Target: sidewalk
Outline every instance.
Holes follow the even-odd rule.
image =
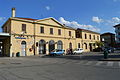
[[[109,58],[107,59],[102,59],[99,61],[120,61],[120,58]]]
[[[114,52],[116,53],[110,53],[108,54],[108,58],[106,59],[101,59],[101,61],[120,61],[120,53],[118,52]]]

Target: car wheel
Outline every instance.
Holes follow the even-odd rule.
[[[76,55],[76,52],[73,54]]]

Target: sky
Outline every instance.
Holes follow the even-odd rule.
[[[26,18],[41,19],[51,17],[55,18],[57,20],[61,23],[74,28],[79,28],[86,29],[101,33],[110,32],[115,33],[113,26],[120,23],[120,0],[0,0],[0,26],[2,26],[5,22],[7,19],[11,17],[11,8],[15,7],[16,9],[16,17],[22,17]],[[0,29],[0,32],[2,32],[2,29]]]

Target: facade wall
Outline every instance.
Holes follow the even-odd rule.
[[[86,51],[90,51],[90,47],[89,44],[91,43],[95,43],[95,41],[100,41],[100,37],[100,35],[98,34],[91,33],[86,31],[82,31],[81,34],[82,34],[82,38],[76,38],[76,36],[75,29],[72,29],[61,25],[57,22],[51,19],[47,19],[45,20],[41,20],[35,23],[27,21],[17,20],[11,20],[10,27],[11,38],[10,41],[11,46],[10,49],[10,54],[11,52],[10,56],[16,56],[18,52],[19,54],[20,52],[21,57],[23,55],[22,52],[22,47],[23,49],[22,43],[23,41],[26,42],[26,49],[25,47],[26,52],[26,56],[34,55],[34,52],[35,54],[35,55],[39,55],[40,40],[44,40],[45,42],[46,52],[48,55],[49,51],[49,41],[53,40],[55,43],[55,49],[57,49],[57,47],[58,41],[62,41],[63,45],[63,48],[65,51],[70,48],[70,42],[72,45],[72,49],[78,48],[78,44],[80,43],[80,48],[83,48],[85,52]],[[22,30],[22,24],[26,24],[26,32],[23,33]],[[44,33],[40,33],[40,27],[44,27]],[[50,28],[53,28],[53,34],[50,34]],[[61,35],[58,35],[58,29],[62,30],[61,31]],[[85,34],[87,35],[87,39],[85,39]],[[90,40],[89,35],[91,35],[91,39]],[[93,35],[95,35],[95,39],[92,38],[94,38]],[[92,47],[93,47],[95,48],[96,47],[92,45]],[[97,39],[97,35],[99,38],[99,39]],[[71,32],[71,35],[68,33]],[[87,43],[87,47],[86,49],[86,45]],[[35,48],[35,52],[34,51]]]
[[[63,45],[63,49],[67,50],[69,47],[69,43],[72,43],[72,47],[73,49],[76,48],[75,43],[75,30],[67,28],[62,28],[64,27],[57,24],[53,23],[55,22],[51,23],[53,25],[47,25],[47,22],[49,21],[44,21],[43,23],[39,23],[35,24],[27,22],[12,20],[11,23],[11,45],[12,43],[11,50],[11,55],[9,56],[16,56],[19,51],[21,56],[22,55],[21,52],[22,47],[21,46],[22,41],[25,41],[26,43],[26,56],[34,55],[34,47],[33,49],[34,45],[34,39],[35,41],[35,53],[36,55],[39,54],[39,46],[36,46],[36,43],[40,44],[39,43],[40,40],[45,40],[47,42],[46,44],[46,48],[47,52],[49,48],[48,44],[50,43],[47,43],[51,40],[53,40],[55,43],[55,49],[57,49],[57,43],[59,40],[62,41]],[[22,24],[26,24],[26,33],[22,33]],[[44,33],[40,33],[40,27],[44,27]],[[53,34],[50,34],[50,28],[53,28]],[[58,29],[62,30],[61,31],[61,35],[58,35]],[[69,36],[69,31],[71,31],[71,36]],[[35,40],[34,37],[34,28],[35,30]],[[32,51],[29,50],[32,49]],[[51,26],[54,25],[56,26]],[[21,39],[22,38],[24,39]]]
[[[34,43],[33,37],[29,36],[24,36],[25,39],[18,39],[16,38],[21,36],[18,35],[11,35],[11,45],[12,43],[11,48],[11,55],[9,56],[16,56],[19,51],[21,56],[22,55],[21,52],[22,46],[21,45],[22,41],[26,41],[26,56],[34,55],[33,50],[31,52],[30,50],[32,47]],[[22,35],[21,37],[23,37]]]
[[[80,30],[81,35],[82,33],[81,38],[77,38],[76,40],[77,44],[76,44],[77,46],[80,42],[80,48],[84,48],[82,49],[86,52],[91,51],[97,47],[95,44],[96,41],[100,41],[100,34],[92,33],[94,32],[89,32],[84,30]],[[91,34],[91,39],[90,37]],[[85,36],[86,36],[86,37],[85,38]]]
[[[23,33],[22,32],[22,24],[26,24],[26,34],[25,32],[24,35],[33,35],[34,33],[34,24],[31,24],[33,23],[23,21],[11,20],[11,34],[23,34]]]

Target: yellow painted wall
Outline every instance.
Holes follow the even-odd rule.
[[[96,34],[88,32],[83,31],[82,34],[83,38],[82,39],[80,38],[75,38],[76,34],[75,36],[75,30],[70,28],[66,28],[62,25],[61,25],[53,20],[52,19],[49,19],[45,20],[41,20],[34,24],[32,22],[28,22],[17,20],[11,20],[11,34],[12,32],[10,42],[11,42],[11,46],[10,51],[11,55],[10,55],[11,57],[13,52],[14,53],[14,57],[18,51],[19,52],[21,53],[21,43],[22,41],[26,41],[27,45],[26,51],[27,55],[27,56],[34,55],[33,49],[32,49],[31,53],[29,49],[32,48],[33,48],[34,42],[34,28],[35,30],[35,44],[41,40],[42,39],[46,41],[47,42],[51,41],[49,40],[55,40],[53,41],[58,42],[60,39],[63,43],[63,49],[66,50],[69,48],[69,43],[72,43],[72,47],[73,49],[78,48],[78,43],[82,44],[81,45],[81,48],[83,48],[85,52],[86,51],[90,51],[89,47],[89,43],[95,43],[95,41],[98,41],[96,37],[96,40],[93,39],[93,35],[101,37],[100,36],[99,34]],[[22,31],[22,24],[26,24],[26,33],[23,34]],[[40,33],[40,28],[41,26],[44,27],[44,33]],[[36,54],[39,54],[39,48],[36,46],[35,45]],[[87,43],[88,45],[88,49],[85,49],[84,43]],[[53,28],[53,35],[50,34],[50,28]],[[58,29],[61,29],[61,35],[58,35]],[[16,37],[20,37],[25,38],[27,39],[16,39]],[[85,33],[86,33],[88,37],[86,38],[88,39],[84,39],[84,37]],[[92,38],[91,41],[89,38],[89,34],[91,34]],[[48,46],[48,42],[46,45],[47,51],[49,47]],[[69,31],[71,31],[71,36],[69,36]],[[55,44],[55,49],[57,49],[57,44]]]

